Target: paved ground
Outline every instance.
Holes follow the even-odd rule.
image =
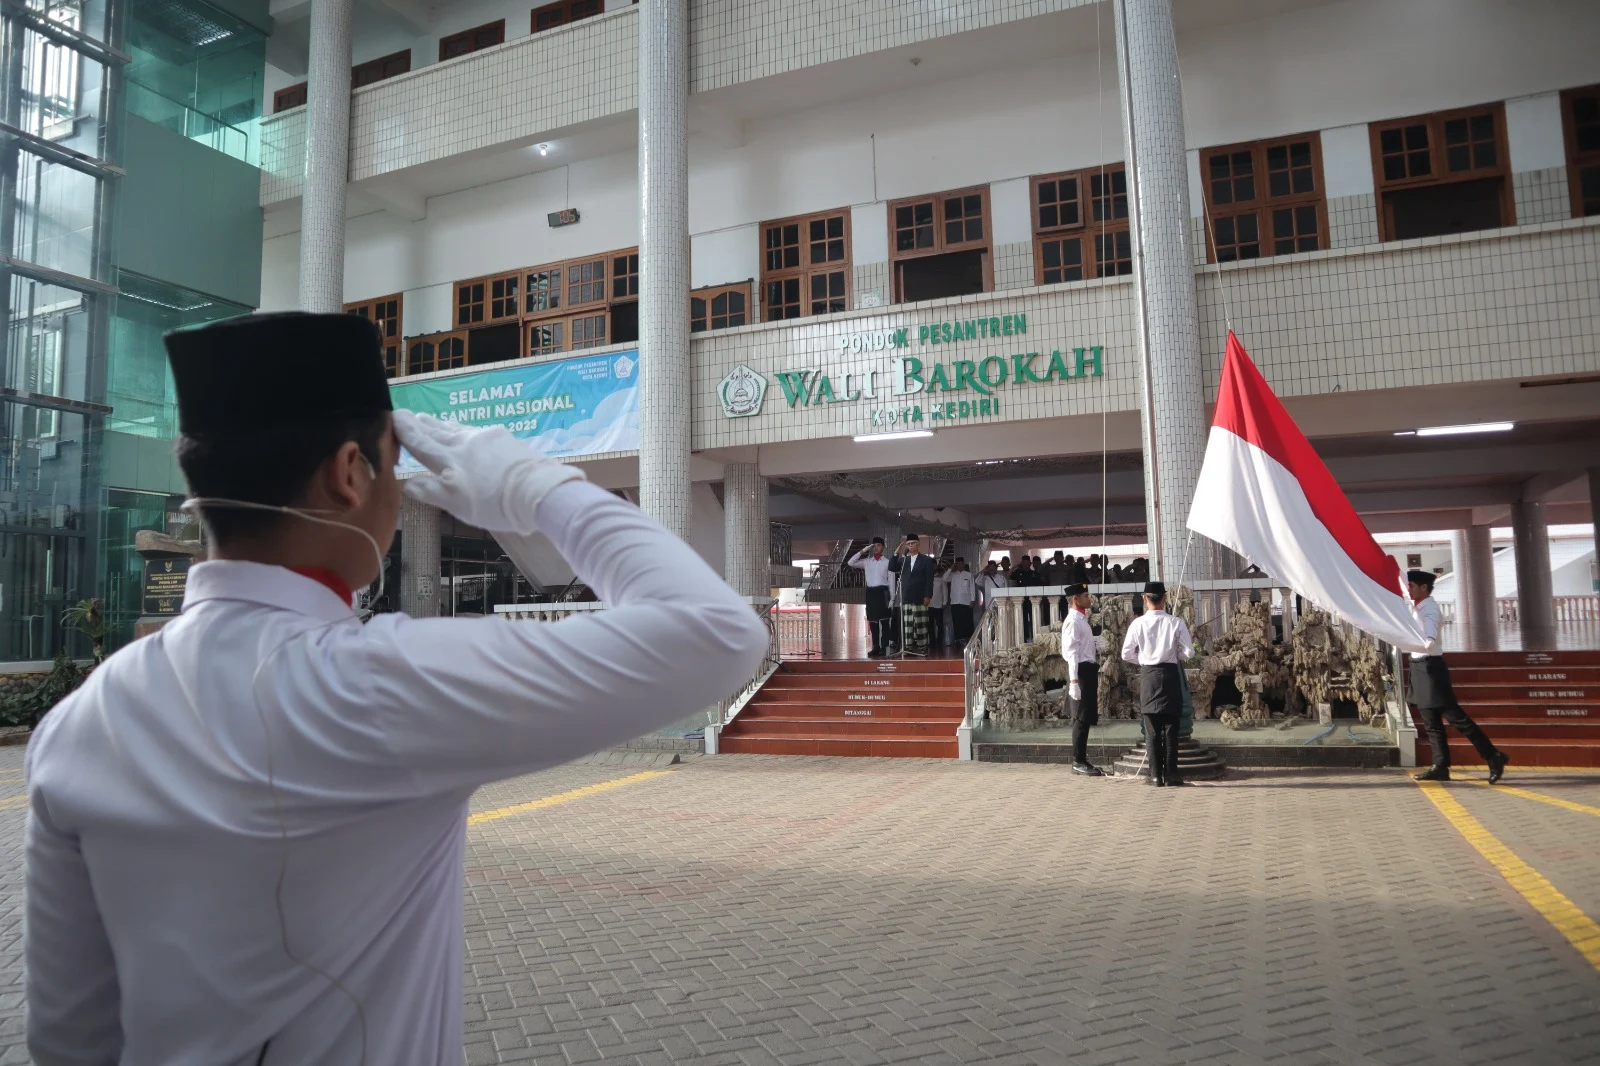
[[[1461,783],[1449,788],[1481,845],[1486,831],[1549,882],[1525,898],[1403,773],[1253,773],[1181,791],[1075,778],[1052,766],[734,756],[703,759],[666,773],[581,764],[500,784],[479,794],[468,848],[468,1063],[484,1063],[1109,1063],[1600,1063],[1600,943],[1593,964],[1535,908],[1566,898],[1569,931],[1584,936],[1581,912],[1600,918],[1600,776],[1514,775],[1507,781],[1580,810]],[[0,759],[0,829],[8,860],[0,879],[0,1063],[20,1062],[19,930],[21,809],[3,798],[20,793],[20,752],[3,750]]]

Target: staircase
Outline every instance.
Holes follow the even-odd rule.
[[[961,660],[786,661],[720,735],[719,750],[725,753],[948,758],[958,757],[957,729],[964,717],[964,674]]]
[[[1447,655],[1454,692],[1463,709],[1483,728],[1495,745],[1510,756],[1512,773],[1519,767],[1600,767],[1600,651],[1463,653]],[[1481,759],[1466,740],[1447,724],[1451,761],[1458,765],[1481,765]],[[1431,763],[1431,751],[1414,711],[1418,729],[1417,761],[1422,767]]]

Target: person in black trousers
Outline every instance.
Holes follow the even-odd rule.
[[[1494,745],[1483,731],[1460,706],[1454,695],[1448,668],[1440,651],[1439,633],[1441,610],[1432,596],[1435,574],[1422,570],[1409,570],[1407,577],[1413,612],[1426,638],[1425,652],[1411,654],[1409,674],[1411,701],[1418,709],[1431,750],[1432,762],[1431,768],[1413,776],[1418,781],[1450,781],[1450,758],[1445,723],[1452,725],[1468,739],[1489,768],[1489,784],[1500,780],[1510,759]]]
[[[1187,784],[1178,773],[1178,736],[1183,704],[1183,684],[1180,661],[1194,655],[1193,639],[1185,623],[1166,611],[1166,591],[1163,582],[1152,581],[1145,584],[1143,592],[1144,612],[1130,624],[1122,649],[1123,660],[1140,665],[1140,710],[1144,719],[1151,785],[1158,787],[1181,786]]]
[[[1103,776],[1103,772],[1087,760],[1087,744],[1089,729],[1098,723],[1098,650],[1088,617],[1091,599],[1084,584],[1070,584],[1065,589],[1070,606],[1063,620],[1061,632],[1061,653],[1067,665],[1069,687],[1068,695],[1074,706],[1072,738],[1074,759],[1072,771],[1086,776]]]

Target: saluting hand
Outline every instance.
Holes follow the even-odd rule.
[[[557,463],[541,454],[531,443],[516,438],[503,427],[475,428],[401,410],[394,413],[394,426],[401,443],[429,472],[406,480],[406,495],[446,511],[461,520],[491,532],[528,534],[536,531],[535,511],[546,494],[556,485],[585,476],[574,466]]]

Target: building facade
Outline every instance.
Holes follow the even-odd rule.
[[[770,491],[769,519],[792,526],[796,555],[815,556],[876,520],[1002,542],[1092,543],[1114,529],[1149,536],[1165,576],[1205,574],[1214,561],[1182,536],[1185,496],[1230,327],[1242,340],[1375,530],[1478,528],[1514,520],[1537,545],[1544,522],[1590,521],[1591,471],[1600,452],[1600,124],[1600,10],[1579,0],[1463,4],[1458,0],[1123,0],[859,5],[840,0],[689,0],[688,4],[472,2],[418,15],[380,4],[355,9],[352,36],[342,302],[384,327],[398,396],[465,420],[514,422],[524,435],[560,434],[562,450],[598,480],[662,508],[715,563],[751,523],[728,507],[729,469],[747,500],[751,464]],[[316,33],[280,20],[269,46],[261,125],[262,307],[299,306],[303,290],[302,202],[321,178],[305,157]],[[687,145],[687,233],[648,236],[666,184],[649,145]],[[547,404],[572,395],[561,374],[611,375],[614,403],[532,413],[493,394],[516,385]],[[652,275],[686,270],[681,327],[645,329]],[[683,12],[685,104],[667,107],[679,76],[650,51],[673,37],[652,20]],[[688,371],[651,376],[675,348],[677,328],[688,336]],[[1441,436],[1419,429],[1510,422],[1504,432]],[[640,446],[685,455],[640,477]],[[545,586],[570,577],[554,559]]]

